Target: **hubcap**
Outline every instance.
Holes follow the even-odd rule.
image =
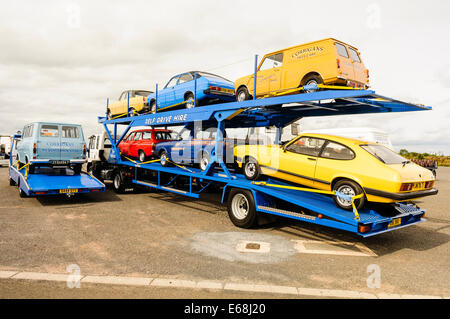
[[[194,106],[194,99],[193,97],[189,97],[186,103],[186,107],[189,108],[193,108]]]
[[[337,190],[338,192],[352,197],[356,195],[355,190],[351,187],[348,185],[341,185]],[[351,206],[351,201],[344,199],[338,196],[336,196],[337,201],[343,206]]]
[[[233,198],[232,203],[232,210],[233,214],[237,219],[241,220],[245,218],[248,214],[249,208],[249,204],[247,199],[244,195],[240,194],[236,194]]]
[[[247,176],[252,177],[255,175],[256,171],[256,164],[253,162],[248,162],[245,167],[245,172]]]
[[[206,169],[209,163],[209,159],[206,157],[202,157],[200,163],[200,167],[202,171]]]
[[[161,156],[160,160],[162,165],[165,165],[167,160],[167,156],[166,153],[163,153]]]
[[[245,92],[243,91],[241,91],[238,96],[238,101],[244,101],[246,96]]]
[[[313,84],[318,85],[318,82],[317,81],[312,79],[313,80],[309,80],[305,85],[311,85]],[[310,93],[316,91],[314,90],[306,90],[306,92]]]
[[[140,154],[140,161],[143,162],[145,161],[145,155],[142,151]]]

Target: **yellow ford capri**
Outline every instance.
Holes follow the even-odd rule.
[[[437,194],[438,190],[433,188],[435,178],[430,171],[409,161],[388,148],[379,144],[323,134],[301,134],[289,142],[283,145],[240,145],[234,148],[235,160],[248,180],[256,180],[263,175],[322,190],[336,191],[352,197],[364,193],[363,197],[355,200],[355,206],[359,209],[367,202],[390,203],[411,200],[426,196]],[[337,206],[348,210],[352,209],[351,201],[334,195],[334,200]]]

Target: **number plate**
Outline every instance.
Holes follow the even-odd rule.
[[[78,189],[61,189],[60,188],[59,193],[77,193],[78,191]]]
[[[415,190],[424,188],[425,184],[424,182],[417,182],[419,183],[414,183],[413,188]]]
[[[50,161],[51,164],[56,165],[67,165],[71,162],[70,161],[64,160],[53,160],[55,161]]]
[[[401,223],[401,218],[395,218],[397,219],[393,219],[388,225],[388,228],[395,227],[395,226],[399,226]]]

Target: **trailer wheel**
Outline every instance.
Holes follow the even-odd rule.
[[[261,171],[258,163],[257,160],[252,157],[248,157],[245,161],[243,168],[243,170],[245,177],[249,180],[256,180],[260,177]]]
[[[253,196],[251,192],[247,190],[239,189],[232,189],[228,197],[228,211],[229,217],[233,224],[238,227],[245,228],[251,228],[255,224],[256,218],[256,209]]]
[[[201,171],[205,171],[209,164],[210,160],[210,158],[207,152],[202,152],[199,159],[199,166],[201,170]]]
[[[160,162],[163,167],[167,167],[170,166],[169,159],[169,158],[166,151],[164,149],[160,154]]]
[[[115,192],[120,194],[125,192],[125,185],[124,180],[120,171],[118,170],[114,173],[113,184],[113,188]]]
[[[342,179],[335,183],[332,190],[342,193],[346,195],[353,196],[363,193],[362,188],[356,183],[350,180]],[[336,205],[341,208],[347,210],[352,210],[352,206],[351,201],[346,200],[338,197],[334,194],[333,199]],[[361,209],[364,205],[366,201],[365,196],[354,201],[356,209]]]
[[[9,185],[11,186],[15,186],[16,184],[14,180],[10,177],[9,180]]]
[[[250,100],[250,95],[247,88],[244,85],[243,87],[239,88],[236,94],[236,100],[239,102],[241,102],[246,100]]]
[[[27,196],[27,194],[21,189],[20,184],[20,180],[19,178],[18,184],[17,184],[19,192],[19,196],[22,198],[26,198]]]

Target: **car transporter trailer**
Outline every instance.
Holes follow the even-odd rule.
[[[20,197],[47,195],[53,195],[62,194],[70,196],[81,193],[100,192],[105,192],[105,185],[94,176],[84,173],[70,175],[66,174],[60,174],[59,170],[48,167],[39,167],[34,170],[33,174],[29,174],[29,163],[19,167],[19,161],[13,162],[14,155],[12,153],[9,160],[9,178],[11,186],[18,186]],[[11,150],[15,149],[15,142],[22,136],[17,134],[12,137],[12,145]]]
[[[275,215],[347,231],[366,237],[398,229],[425,221],[424,217],[425,211],[412,203],[401,203],[377,205],[369,205],[359,210],[348,211],[337,207],[330,195],[340,196],[353,202],[358,196],[352,198],[343,194],[299,187],[296,185],[268,178],[257,182],[248,181],[241,173],[229,168],[223,161],[225,128],[263,127],[276,126],[276,142],[280,142],[282,128],[304,117],[411,111],[431,110],[431,107],[407,103],[382,96],[371,90],[347,89],[322,85],[303,86],[307,93],[262,98],[238,102],[232,102],[150,114],[109,119],[105,117],[98,117],[112,143],[108,164],[117,167],[113,173],[114,187],[118,192],[134,184],[196,198],[211,185],[219,186],[222,191],[222,203],[227,202],[229,217],[236,226],[248,228],[254,224],[259,213]],[[215,143],[208,166],[203,171],[194,167],[186,167],[173,162],[171,167],[162,166],[158,159],[144,162],[135,161],[121,155],[118,146],[120,142],[131,128],[139,126],[188,126],[200,120],[203,127],[215,128],[217,131]],[[126,127],[123,133],[118,137],[118,124]],[[114,125],[110,134],[109,125]]]

